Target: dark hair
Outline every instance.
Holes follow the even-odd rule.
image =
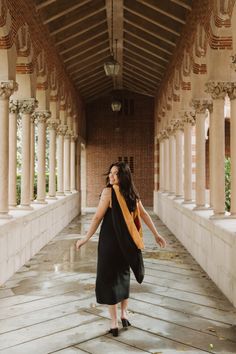
[[[118,168],[118,172],[119,186],[121,194],[123,195],[126,201],[128,207],[130,211],[134,211],[136,208],[137,199],[138,200],[140,199],[139,195],[133,183],[131,171],[128,164],[124,162],[114,162],[116,163],[112,163],[107,174],[106,183],[107,186],[111,186],[109,182],[109,174],[111,170],[114,166]]]

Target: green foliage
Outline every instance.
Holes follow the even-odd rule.
[[[20,202],[21,188],[21,175],[17,175],[17,186],[16,184],[17,192],[17,203],[19,206]],[[37,176],[35,173],[34,180],[34,199],[38,198],[37,197]],[[46,193],[48,193],[49,187],[49,175],[48,172],[45,176],[46,180]]]
[[[231,162],[230,157],[229,157],[225,159],[225,192],[226,196],[225,201],[225,205],[226,211],[230,211],[231,201],[231,187],[230,183],[231,179]]]

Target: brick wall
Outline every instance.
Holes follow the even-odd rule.
[[[140,194],[142,200],[145,206],[153,206],[154,174],[154,99],[141,95],[128,92],[123,92],[123,109],[121,113],[112,112],[110,105],[111,101],[111,97],[103,97],[96,101],[89,103],[86,108],[87,143],[86,148],[87,180],[87,207],[92,207],[97,205],[100,193],[105,184],[105,178],[103,175],[107,170],[111,163],[117,161],[119,157],[127,157],[129,162],[132,157],[134,170],[133,175],[135,184]]]

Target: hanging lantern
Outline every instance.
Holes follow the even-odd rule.
[[[119,112],[121,109],[121,102],[116,100],[113,100],[111,104],[112,111],[115,112]]]
[[[118,75],[120,68],[120,64],[111,56],[109,60],[104,63],[104,70],[106,75],[110,77],[113,77]]]

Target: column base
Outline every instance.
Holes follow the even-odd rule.
[[[37,200],[37,199],[32,203],[35,204],[48,204],[48,202],[44,200]]]
[[[0,219],[12,219],[13,217],[13,216],[8,214],[8,212],[0,212]]]
[[[173,200],[177,200],[184,199],[184,197],[183,196],[179,196],[177,194]]]
[[[184,204],[194,204],[194,201],[192,200],[185,200],[181,203]]]
[[[70,191],[65,191],[65,195],[68,195],[73,193]]]
[[[16,205],[18,204],[12,204],[10,205],[9,203],[9,210],[16,210],[18,206]]]
[[[20,205],[19,204],[18,209],[23,210],[30,210],[28,211],[33,210],[35,209],[30,205]]]
[[[65,196],[65,193],[63,192],[56,192],[56,196]]]
[[[209,217],[211,218],[208,219],[215,220],[226,219],[230,217],[228,216],[224,213],[217,213],[215,214]]]
[[[205,205],[201,205],[194,207],[193,210],[194,211],[207,210],[211,209]]]
[[[59,199],[55,196],[49,196],[49,194],[46,198],[46,199],[53,200],[57,200]]]
[[[228,219],[236,219],[236,213],[231,213],[231,214],[225,217]]]

